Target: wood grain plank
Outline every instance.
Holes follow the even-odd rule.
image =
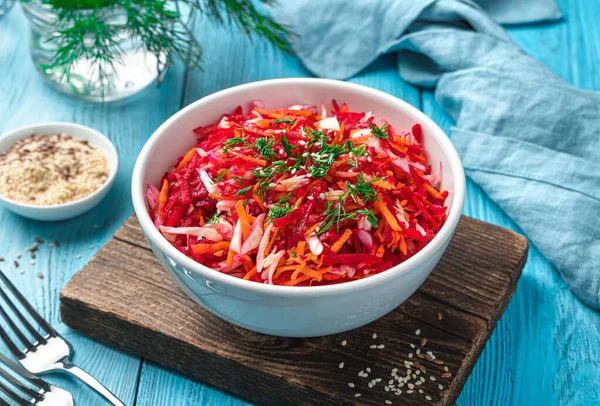
[[[380,404],[392,394],[383,390],[384,383],[377,389],[365,388],[366,380],[356,376],[360,370],[372,369],[371,379],[389,380],[393,367],[405,371],[403,360],[420,361],[424,377],[434,376],[435,382],[428,380],[415,389],[415,395],[401,398],[408,404],[423,404],[428,395],[434,404],[452,404],[513,292],[527,255],[527,241],[519,235],[469,218],[462,218],[447,253],[462,252],[456,259],[460,266],[447,260],[441,262],[432,276],[457,275],[464,269],[478,267],[479,279],[490,285],[503,282],[494,273],[504,274],[511,283],[501,285],[505,293],[498,298],[487,295],[479,297],[490,313],[473,314],[464,303],[474,300],[468,296],[447,295],[453,299],[446,305],[444,296],[429,293],[441,287],[430,277],[420,290],[397,310],[362,328],[337,335],[308,339],[293,339],[256,334],[220,320],[197,305],[178,289],[160,267],[143,238],[141,230],[133,220],[128,221],[123,228],[63,290],[61,296],[61,314],[66,324],[101,341],[137,354],[260,404]],[[483,266],[471,261],[497,249],[504,249],[503,261],[492,260]],[[431,351],[443,360],[443,366],[422,358],[417,351]],[[477,249],[466,249],[473,240],[487,240],[487,244],[476,244]],[[461,283],[441,288],[448,291],[466,288]],[[374,344],[384,344],[385,352],[370,347]],[[453,376],[441,378],[447,367]],[[446,319],[439,320],[437,312],[444,312]],[[440,392],[438,384],[442,384],[448,389]],[[489,272],[497,268],[507,268],[500,272]],[[354,390],[348,387],[348,382],[356,384]],[[427,337],[429,342],[421,342],[422,337]],[[348,346],[339,345],[345,339]],[[337,365],[344,361],[343,370]],[[476,284],[472,294],[477,295]]]

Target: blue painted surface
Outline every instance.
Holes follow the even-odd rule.
[[[181,67],[174,67],[161,88],[148,89],[135,99],[106,105],[91,104],[74,100],[57,93],[44,83],[29,60],[27,25],[19,9],[15,9],[0,20],[0,134],[23,124],[53,120],[67,120],[91,126],[105,133],[116,144],[122,163],[115,186],[101,206],[78,218],[63,223],[47,224],[25,220],[0,208],[0,255],[8,260],[0,264],[38,309],[72,341],[76,349],[75,362],[96,376],[129,405],[188,405],[211,404],[244,405],[241,401],[134,356],[108,348],[71,331],[60,322],[58,294],[61,288],[91,257],[133,212],[129,194],[129,177],[137,154],[146,140],[163,121],[183,106],[220,89],[255,80],[309,75],[295,57],[283,54],[259,42],[252,43],[236,31],[217,27],[210,22],[200,21],[196,29],[205,47],[204,72],[187,72]],[[574,298],[553,267],[533,248],[516,293],[466,384],[457,405],[600,405],[600,316]],[[600,24],[600,1],[560,0],[565,20],[558,24],[511,28],[509,33],[523,48],[572,84],[589,90],[600,90]],[[447,130],[451,123],[435,103],[430,93],[408,86],[396,75],[394,57],[383,57],[351,81],[380,89],[401,98],[422,109]],[[516,227],[477,186],[469,182],[464,214],[519,231]],[[18,270],[11,264],[16,255],[30,245],[36,236],[62,242],[57,248],[42,247],[33,266],[25,255]],[[101,405],[99,399],[76,381],[54,377],[49,379],[74,393],[79,405]],[[35,276],[40,271],[45,279]]]

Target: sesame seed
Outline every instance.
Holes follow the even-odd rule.
[[[430,401],[433,399],[429,396],[425,396],[425,399],[429,401]]]
[[[21,258],[22,255],[19,251],[16,255],[17,260],[18,259]]]
[[[425,346],[427,344],[427,340],[426,338],[422,338],[420,344],[421,346]]]
[[[82,256],[78,254],[76,257],[76,259],[80,259],[81,257]]]
[[[382,381],[382,379],[380,378],[376,378],[374,381],[378,383]]]
[[[412,358],[413,357],[413,353],[409,353],[408,356],[408,358]]]
[[[351,388],[354,388],[355,386],[355,384],[350,382],[349,384],[348,382],[348,386]]]
[[[15,267],[19,267],[19,262],[15,260],[14,259],[14,263]]]
[[[411,394],[414,392],[411,390],[407,390],[406,392],[407,394]]]
[[[362,377],[364,373],[364,371],[360,371],[358,374],[359,377]]]
[[[297,171],[296,167],[295,169],[294,167],[291,171],[291,174],[295,174]]]
[[[432,381],[436,381],[436,378],[434,376],[430,376],[430,380]]]
[[[417,349],[416,352],[417,355],[421,354],[420,353],[420,349]]]
[[[41,273],[37,273],[38,278],[43,279],[44,277],[45,276]]]
[[[285,151],[281,148],[280,150],[279,148],[279,153],[280,155],[284,154]]]
[[[443,315],[441,312],[437,314],[437,320],[442,320],[443,316]]]
[[[396,391],[395,395],[400,395],[403,393],[401,392],[403,391],[399,390],[397,391]]]
[[[370,162],[372,162],[372,158],[369,156],[368,158],[367,156],[367,161]]]
[[[414,384],[410,383],[407,384],[409,385],[407,385],[409,389],[413,389],[414,388]]]
[[[415,331],[415,335],[418,335],[416,336],[420,335],[421,331],[422,330],[418,329]]]
[[[357,393],[356,392],[355,397],[360,397],[361,395],[361,393]]]
[[[324,199],[325,197],[324,193],[320,193],[319,196],[320,199]]]
[[[373,339],[376,339],[377,338],[377,334],[375,333],[373,333],[372,336]]]
[[[389,405],[390,405],[393,403],[389,400],[385,400],[385,403]]]
[[[366,371],[370,373],[371,372],[371,368],[366,368]]]
[[[427,351],[427,354],[431,356],[435,356],[434,355],[432,351]]]
[[[4,261],[4,257],[0,257],[0,262],[3,262]]]
[[[438,365],[442,365],[445,363],[442,360],[438,359],[434,359],[434,361],[433,362]]]
[[[371,344],[370,349],[376,349],[377,347],[377,345],[372,345]]]
[[[342,346],[346,346],[347,345],[347,341],[345,340],[344,339],[341,343]]]
[[[439,390],[443,390],[444,388],[444,386],[440,384],[438,386]]]
[[[368,384],[369,389],[370,388],[374,387],[373,386],[373,385],[370,381]]]
[[[411,343],[410,343],[410,347],[413,349],[417,347],[413,344]]]
[[[388,382],[388,385],[393,385],[394,384],[394,380],[392,379],[391,378]]]
[[[339,364],[339,368],[342,369],[344,368],[344,362],[342,362]]]
[[[30,265],[34,265],[35,264],[35,260],[31,259],[30,263],[32,264]]]
[[[379,349],[384,349],[385,347],[385,345],[383,344],[381,344],[376,347]]]
[[[450,372],[446,372],[440,376],[443,378],[447,378],[451,377],[451,373]]]

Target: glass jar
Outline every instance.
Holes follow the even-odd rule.
[[[117,60],[103,61],[96,61],[90,57],[80,57],[68,66],[57,64],[56,59],[59,46],[56,40],[59,31],[67,29],[69,25],[60,21],[55,10],[38,0],[21,3],[25,14],[30,21],[30,50],[34,65],[51,86],[63,93],[81,99],[91,101],[112,101],[126,98],[139,92],[157,80],[166,70],[166,55],[157,56],[145,50],[140,37],[132,36],[125,28],[127,15],[117,7],[107,7],[96,12],[95,17],[116,28],[112,41],[121,51]],[[83,9],[75,12],[86,18],[92,11]],[[84,39],[84,47],[93,45],[94,37]]]
[[[6,13],[12,6],[14,4],[14,0],[0,0],[0,17]]]

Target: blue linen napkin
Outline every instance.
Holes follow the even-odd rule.
[[[272,15],[299,35],[295,42],[295,50],[308,69],[319,76],[344,79],[357,73],[383,53],[398,52],[398,72],[406,81],[419,86],[435,86],[435,98],[457,123],[452,132],[452,139],[462,159],[467,173],[519,226],[544,255],[555,265],[575,294],[590,306],[600,309],[600,93],[579,90],[566,83],[515,45],[494,18],[505,23],[521,23],[556,20],[562,16],[553,0],[479,0],[481,6],[468,0],[382,0],[360,1],[334,0],[296,0],[272,9]]]

